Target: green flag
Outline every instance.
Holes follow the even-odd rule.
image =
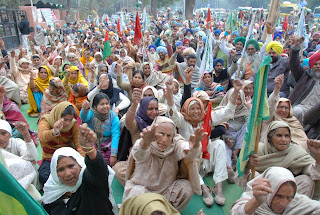
[[[271,55],[266,56],[261,64],[256,76],[254,84],[254,93],[252,102],[252,106],[249,117],[247,121],[247,127],[245,135],[244,140],[239,156],[237,164],[238,173],[240,178],[244,174],[247,162],[250,156],[254,153],[256,139],[256,135],[261,135],[257,133],[258,128],[262,121],[269,119],[269,111],[267,91],[267,80],[268,76],[269,66],[272,61]]]
[[[3,160],[1,149],[0,152],[0,173],[1,177],[0,190],[0,215],[12,215],[16,214],[23,215],[43,215],[47,214],[43,207],[34,200],[28,193],[6,169],[4,159]]]
[[[104,44],[103,56],[103,60],[107,57],[108,57],[112,54],[111,47],[111,46],[108,35],[108,31],[106,31],[105,39]]]

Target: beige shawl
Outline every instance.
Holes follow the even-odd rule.
[[[166,74],[164,74],[160,71],[157,71],[153,70],[149,62],[144,62],[142,65],[142,70],[147,65],[149,65],[151,71],[149,76],[147,77],[145,82],[149,85],[154,87],[165,88],[165,83],[169,78],[170,80],[170,76]]]
[[[267,168],[275,166],[283,167],[289,169],[294,175],[298,175],[302,172],[306,171],[306,167],[315,162],[314,158],[311,157],[306,151],[296,144],[291,142],[287,149],[282,151],[278,151],[273,145],[273,144],[268,142],[266,143],[261,143],[260,141],[258,153],[259,157],[259,166],[255,169],[260,173],[266,170]],[[274,121],[269,124],[267,131],[267,135],[273,130],[279,128],[287,128],[290,130],[290,134],[293,134],[288,124],[282,121]]]
[[[191,186],[193,190],[196,194],[201,195],[201,190],[199,178],[198,173],[199,172],[197,163],[196,159],[183,158],[181,161],[178,174],[177,175],[177,179],[186,179],[190,181]],[[151,153],[162,158],[163,158],[172,154],[176,149],[180,141],[186,141],[181,135],[177,134],[175,134],[172,144],[169,147],[162,151],[159,148],[157,143],[156,142],[152,142],[150,148],[151,149]],[[128,162],[126,174],[126,181],[130,179],[134,172],[135,168],[135,162],[133,157],[131,153],[130,154],[128,160]],[[175,128],[175,126],[174,122],[170,119],[166,117],[161,116],[157,116],[154,120],[151,126],[163,123],[170,123],[174,125]]]
[[[245,105],[245,95],[242,89],[241,91],[240,89],[239,94],[239,95],[241,99],[241,104],[236,107],[234,115],[234,118],[243,117],[248,116],[249,115],[249,111],[247,107]],[[234,89],[235,88],[231,88],[227,93],[222,100],[220,104],[220,106],[226,106],[230,100],[232,93],[233,95]]]
[[[284,121],[285,122],[289,125],[292,132],[291,134],[292,136],[292,141],[296,143],[306,150],[307,150],[307,136],[299,120],[294,116],[293,115],[293,108],[292,108],[290,100],[285,98],[280,98],[277,103],[276,105],[276,109],[277,108],[280,102],[287,102],[289,103],[290,111],[288,118],[282,118],[275,112],[274,116],[274,120],[280,121]]]
[[[254,197],[252,187],[253,182],[258,178],[264,178],[269,180],[271,187],[272,193],[268,194],[265,202],[256,210],[254,214],[259,215],[276,215],[271,208],[271,203],[275,195],[278,191],[281,185],[282,185],[286,182],[291,181],[295,183],[295,179],[291,172],[285,168],[279,167],[271,167],[266,169],[263,173],[256,178],[248,182],[246,192],[243,193],[239,200],[234,203],[231,209],[238,205],[245,204]],[[320,210],[320,203],[316,201],[312,200],[305,195],[300,194],[296,193],[292,201],[287,205],[282,214],[291,215],[306,214],[310,214],[315,211]]]

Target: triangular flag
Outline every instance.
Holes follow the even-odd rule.
[[[123,36],[121,34],[120,22],[118,18],[117,24],[117,28],[119,36],[119,37]]]
[[[104,43],[103,57],[103,61],[106,57],[108,57],[112,54],[111,47],[108,35],[108,31],[106,31],[106,33]]]
[[[135,28],[134,39],[134,44],[137,45],[139,44],[139,42],[142,37],[141,30],[141,26],[138,12],[137,11],[136,16]]]
[[[283,24],[283,28],[284,28],[286,32],[287,30],[288,24],[287,15],[285,15],[285,20]]]
[[[208,24],[211,20],[211,15],[210,8],[208,8],[207,22],[207,27],[206,25],[207,29],[209,28],[209,24]]]
[[[108,17],[106,15],[105,23],[108,23]]]

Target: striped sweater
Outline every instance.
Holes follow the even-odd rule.
[[[41,145],[43,152],[42,159],[45,160],[51,161],[52,156],[55,151],[56,150],[62,147],[71,147],[78,151],[80,154],[84,156],[84,152],[81,149],[78,139],[79,132],[79,128],[77,124],[75,123],[74,125],[69,131],[65,132],[61,132],[59,136],[55,137],[52,133],[52,129],[46,119],[41,119],[38,125],[38,135]]]

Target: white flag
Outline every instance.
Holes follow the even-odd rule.
[[[200,72],[202,75],[202,72],[207,71],[212,72],[214,68],[213,67],[213,48],[212,39],[213,41],[212,33],[208,28],[206,32],[207,40],[204,48],[204,52],[202,60],[200,67]]]

